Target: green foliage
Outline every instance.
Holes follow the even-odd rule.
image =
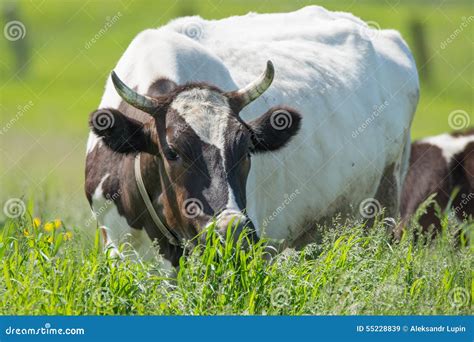
[[[287,251],[268,263],[268,253],[261,243],[246,252],[222,243],[211,231],[205,245],[195,249],[188,258],[182,260],[176,277],[171,277],[158,269],[157,263],[111,259],[101,251],[98,234],[89,242],[84,232],[90,220],[83,189],[84,148],[88,130],[88,115],[99,103],[106,77],[135,35],[143,29],[162,25],[177,16],[195,14],[211,19],[256,12],[278,12],[295,10],[314,2],[278,0],[270,2],[244,1],[80,1],[36,1],[21,0],[1,2],[0,8],[9,3],[19,3],[21,19],[26,28],[26,41],[30,52],[25,73],[17,73],[11,41],[0,38],[0,128],[9,130],[0,135],[0,204],[13,197],[35,197],[28,204],[28,211],[46,220],[62,217],[62,222],[34,223],[31,218],[4,221],[0,216],[0,314],[431,314],[472,314],[472,252],[469,247],[457,246],[456,230],[470,228],[465,224],[452,223],[444,212],[442,235],[430,242],[414,241],[410,233],[398,244],[390,244],[382,220],[372,230],[357,222],[335,225],[326,231],[322,243],[310,245],[301,252]],[[409,24],[414,20],[421,22],[426,33],[429,65],[419,65],[419,73],[431,72],[430,82],[421,84],[421,98],[412,131],[414,138],[449,131],[448,114],[458,109],[473,113],[472,88],[473,70],[471,40],[474,27],[472,23],[443,49],[440,44],[456,31],[473,10],[469,1],[400,1],[393,4],[374,0],[358,1],[322,1],[317,3],[329,9],[350,12],[381,27],[398,29],[411,47],[414,43]],[[121,17],[94,44],[86,45],[118,12]],[[77,230],[65,229],[73,223]]]
[[[178,271],[173,276],[159,269],[156,262],[134,261],[130,258],[115,259],[102,252],[97,232],[94,247],[85,247],[78,237],[78,232],[73,233],[57,222],[41,224],[28,218],[7,221],[0,236],[0,314],[97,314],[101,315],[130,314],[171,314],[175,315],[244,314],[290,315],[319,314],[472,314],[472,252],[468,246],[459,246],[447,225],[439,237],[428,243],[413,240],[411,233],[405,234],[399,244],[391,244],[383,220],[378,220],[373,228],[368,228],[361,221],[338,225],[325,231],[322,243],[310,245],[302,251],[287,250],[269,261],[269,255],[264,243],[260,242],[247,249],[241,247],[248,244],[244,235],[235,242],[229,237],[224,244],[211,226],[204,242],[192,250],[187,257],[181,259]]]

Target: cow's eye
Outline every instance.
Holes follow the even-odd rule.
[[[164,155],[166,159],[170,161],[174,161],[178,159],[179,157],[178,153],[172,148],[171,147],[167,147],[164,151]]]

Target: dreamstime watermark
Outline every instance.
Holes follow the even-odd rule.
[[[203,210],[203,205],[201,201],[195,198],[190,198],[185,200],[183,204],[183,208],[184,216],[190,219],[194,218],[202,214]]]
[[[288,128],[292,126],[293,120],[291,113],[290,113],[286,110],[282,109],[278,109],[271,114],[270,121],[271,126],[276,130],[283,130]]]
[[[464,15],[461,19],[461,23],[460,24],[445,40],[440,43],[440,48],[444,50],[447,46],[453,42],[459,35],[463,33],[463,32],[474,20],[474,16],[464,17]]]
[[[5,329],[5,334],[8,335],[85,335],[85,328],[53,328],[50,323],[44,323],[44,327],[34,328],[18,328],[10,326]]]
[[[14,117],[10,119],[7,123],[0,128],[0,135],[2,135],[8,132],[19,120],[25,113],[31,109],[34,105],[33,101],[30,100],[27,104],[23,105],[18,105],[17,107],[17,111]]]
[[[283,308],[289,305],[290,293],[289,289],[285,287],[281,286],[272,290],[270,298],[272,306],[276,307],[277,308]]]
[[[376,215],[382,211],[382,207],[380,203],[377,199],[373,198],[366,198],[360,203],[359,208],[359,212],[362,217],[368,219],[375,217]]]
[[[366,25],[361,25],[359,31],[360,34],[370,39],[375,39],[379,36],[381,29],[381,28],[378,22],[374,21],[368,21],[367,20]]]
[[[115,118],[113,114],[110,110],[106,109],[99,109],[93,114],[91,122],[94,128],[95,128],[100,131],[108,129],[112,127],[114,127],[113,126],[115,122]]]
[[[387,297],[392,297],[396,295],[399,295],[404,289],[405,288],[401,285],[383,283],[376,287],[374,294],[374,299],[378,299],[382,301],[386,301]]]
[[[264,228],[268,226],[277,216],[281,214],[290,203],[299,195],[300,195],[300,191],[299,189],[295,189],[292,193],[284,195],[284,199],[282,203],[267,217],[263,220],[262,224],[262,228]]]
[[[460,308],[468,305],[470,300],[470,295],[468,290],[462,287],[454,287],[454,288],[450,290],[448,294],[448,298],[450,303],[453,307]]]
[[[455,130],[458,130],[466,128],[470,126],[471,119],[469,114],[466,111],[459,109],[451,112],[448,117],[448,123],[451,128]]]
[[[26,28],[24,24],[20,21],[15,20],[13,21],[9,21],[4,27],[4,35],[7,40],[12,41],[16,41],[25,38],[26,34]]]
[[[371,114],[367,119],[352,132],[352,138],[356,138],[377,118],[383,113],[390,103],[386,100],[381,104],[379,105],[375,105]]]
[[[187,24],[186,24],[182,32],[187,36],[192,39],[198,40],[202,37],[203,33],[203,27],[201,23],[195,22],[191,22]]]
[[[24,215],[26,211],[26,206],[24,202],[21,199],[17,198],[10,198],[4,203],[3,210],[4,214],[8,217],[13,219],[18,218]]]
[[[474,199],[474,193],[472,192],[471,192],[466,195],[465,193],[461,194],[461,199],[459,204],[453,207],[449,214],[450,218],[453,218],[463,211],[463,210],[468,203],[473,199]]]
[[[97,217],[100,217],[114,202],[116,200],[122,195],[122,191],[120,188],[118,191],[112,194],[109,198],[105,200],[104,204],[102,205],[98,208],[94,208],[93,213],[86,221],[85,224],[86,227],[89,227],[91,223],[95,221]]]
[[[93,292],[91,298],[92,305],[93,305],[95,309],[99,308],[100,309],[108,307],[110,300],[112,296],[112,291],[107,287],[97,287]]]
[[[112,26],[118,22],[122,16],[122,14],[120,11],[111,17],[107,15],[105,23],[104,25],[90,40],[85,43],[84,48],[88,50],[108,32]]]

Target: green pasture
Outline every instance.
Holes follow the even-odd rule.
[[[455,237],[455,230],[473,228],[444,220],[445,231],[440,238],[427,244],[413,241],[408,235],[399,245],[390,245],[382,220],[370,231],[360,222],[336,222],[328,228],[322,244],[309,246],[302,252],[290,252],[276,258],[273,263],[264,262],[262,246],[257,246],[247,253],[226,249],[213,240],[182,263],[176,279],[168,279],[152,264],[112,260],[98,251],[93,228],[88,235],[83,232],[84,223],[91,215],[83,190],[85,149],[88,133],[88,115],[99,104],[106,78],[134,36],[143,29],[161,26],[177,16],[197,14],[209,19],[256,12],[292,11],[312,3],[334,10],[351,12],[377,27],[398,29],[415,53],[421,78],[421,98],[412,129],[412,137],[417,138],[453,130],[448,121],[449,114],[457,110],[465,112],[472,123],[474,67],[474,6],[471,1],[341,1],[282,1],[232,1],[56,0],[1,0],[0,5],[1,35],[8,19],[7,7],[18,8],[18,19],[25,25],[26,33],[20,44],[21,58],[15,57],[20,45],[0,35],[0,205],[10,198],[22,198],[28,205],[28,215],[18,220],[7,220],[0,209],[0,314],[371,314],[472,314],[473,270],[472,249]],[[44,229],[46,223],[56,218],[63,222],[57,230]],[[93,44],[91,40],[114,17],[119,17]],[[424,50],[413,34],[422,30]]]

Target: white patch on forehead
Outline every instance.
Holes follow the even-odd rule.
[[[175,110],[195,132],[203,142],[215,146],[219,151],[222,161],[222,167],[225,171],[225,136],[230,116],[232,115],[228,100],[224,95],[212,90],[199,88],[193,88],[179,94],[172,103],[171,108]],[[235,198],[233,190],[228,182],[228,201],[225,209],[239,210]]]
[[[218,92],[207,89],[197,88],[193,88],[179,94],[173,102],[171,108],[177,111],[178,113],[200,138],[203,142],[216,146],[222,152],[225,146],[225,132],[227,128],[229,118],[231,112],[227,98]]]

